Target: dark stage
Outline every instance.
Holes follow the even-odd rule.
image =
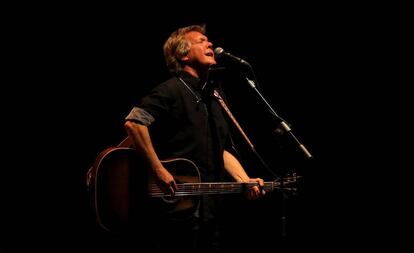
[[[252,19],[217,17],[165,17],[165,21],[154,21],[130,15],[83,14],[50,17],[37,23],[38,30],[29,28],[38,45],[32,58],[43,59],[33,75],[42,82],[28,89],[42,95],[27,100],[39,114],[34,119],[35,138],[30,144],[41,143],[32,147],[41,166],[28,172],[31,189],[25,205],[30,214],[21,215],[21,230],[31,238],[38,233],[45,241],[36,240],[36,245],[46,248],[52,247],[47,241],[56,241],[62,249],[71,248],[103,249],[125,245],[123,239],[100,230],[95,221],[89,205],[86,183],[86,172],[100,152],[108,147],[115,146],[127,136],[123,126],[124,119],[137,100],[156,85],[169,77],[162,53],[163,42],[176,27],[205,22],[208,36],[214,47],[221,47],[251,64],[263,95],[276,112],[289,123],[294,134],[314,157],[308,160],[290,136],[274,133],[279,123],[245,79],[251,72],[231,62],[218,61],[224,69],[216,73],[226,81],[224,88],[232,112],[255,145],[258,152],[274,173],[280,176],[295,172],[302,176],[297,185],[298,189],[295,195],[289,194],[284,198],[277,190],[258,201],[250,202],[237,195],[223,197],[225,223],[228,229],[227,240],[235,243],[235,249],[275,249],[283,242],[293,242],[306,238],[316,238],[313,242],[318,244],[328,238],[342,240],[342,233],[350,226],[359,234],[364,234],[365,226],[355,229],[353,219],[360,210],[348,204],[354,190],[345,193],[340,187],[348,173],[354,175],[355,167],[349,167],[356,151],[343,152],[345,144],[354,141],[354,136],[339,128],[349,117],[349,111],[360,98],[351,90],[362,80],[358,78],[365,60],[355,40],[365,41],[366,35],[358,24],[348,22],[341,13],[323,14],[318,16],[295,14],[289,17]],[[235,128],[233,134],[249,175],[271,181],[276,178],[259,163]],[[284,227],[286,236],[282,236],[282,216],[286,222]],[[361,61],[355,62],[357,55]]]

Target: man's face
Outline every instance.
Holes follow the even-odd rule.
[[[209,42],[207,37],[201,33],[196,31],[192,31],[185,35],[186,39],[190,42],[191,47],[189,53],[184,57],[188,59],[188,64],[194,66],[200,65],[208,67],[211,65],[217,64],[214,57],[214,54],[211,41]]]

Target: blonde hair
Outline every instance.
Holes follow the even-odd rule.
[[[186,40],[185,35],[190,32],[195,31],[204,34],[206,33],[205,24],[201,25],[193,25],[185,27],[180,28],[173,32],[165,42],[163,47],[164,55],[166,62],[168,68],[170,72],[174,74],[182,70],[184,66],[181,60],[182,57],[188,54],[191,46],[190,42]]]

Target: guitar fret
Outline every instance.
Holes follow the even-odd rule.
[[[189,183],[177,184],[178,191],[176,193],[176,197],[179,194],[183,196],[188,195],[211,194],[217,194],[234,193],[239,192],[243,189],[257,185],[257,183],[234,183],[230,182],[220,183],[216,183]],[[271,191],[281,186],[281,181],[272,181],[270,182],[265,182],[263,188],[264,190]],[[161,191],[156,184],[152,184],[149,190],[153,193],[149,195],[165,195]],[[296,181],[296,178],[288,178],[284,180],[285,185]]]

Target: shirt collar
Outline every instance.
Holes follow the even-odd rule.
[[[195,77],[189,73],[185,71],[182,71],[177,74],[178,78],[179,77],[183,80],[195,90],[202,90],[206,83],[206,80],[203,80],[199,78]]]

